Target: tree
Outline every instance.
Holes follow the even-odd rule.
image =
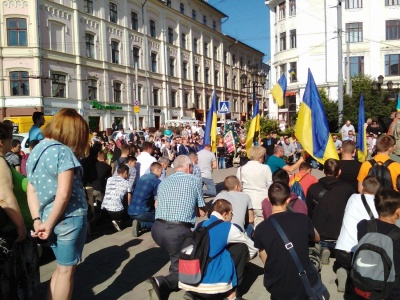
[[[322,104],[324,108],[330,132],[337,132],[338,126],[338,103],[329,99],[327,93],[325,89],[319,89],[319,92]]]
[[[260,121],[260,131],[262,136],[266,136],[264,135],[268,132],[274,131],[279,131],[279,123],[278,121],[274,119],[270,119],[265,117],[263,119],[261,116]],[[247,132],[251,122],[251,118],[250,120],[246,121],[245,125],[246,129]]]

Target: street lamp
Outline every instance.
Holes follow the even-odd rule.
[[[248,82],[248,77],[245,73],[240,76],[240,80],[242,88],[251,88],[252,86],[252,98],[253,110],[254,112],[256,101],[256,88],[260,87],[264,88],[265,86],[267,76],[263,71],[259,72],[258,69],[258,65],[254,65],[250,67],[251,71],[251,81],[250,80]],[[250,81],[252,84],[253,85],[250,85]]]

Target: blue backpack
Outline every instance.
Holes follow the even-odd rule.
[[[303,176],[298,180],[295,179],[293,185],[292,184],[290,191],[298,195],[299,198],[305,202],[306,201],[306,197],[302,187],[301,188],[300,182],[304,177],[308,175],[309,174],[307,174]]]

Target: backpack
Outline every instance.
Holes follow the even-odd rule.
[[[382,186],[382,188],[388,188],[393,189],[393,185],[391,176],[390,171],[388,168],[390,164],[394,162],[394,161],[389,159],[384,163],[380,162],[377,162],[373,159],[369,160],[369,162],[371,165],[371,167],[368,173],[368,176],[372,176],[377,177],[380,182]]]
[[[400,239],[400,228],[394,228],[388,235],[382,234],[377,232],[377,220],[368,220],[367,233],[359,242],[356,246],[351,265],[350,276],[352,288],[355,294],[364,299],[386,299],[395,283],[398,276],[395,272],[393,257],[393,241]]]
[[[294,182],[290,189],[292,193],[293,192],[294,193],[305,202],[306,201],[306,197],[303,189],[301,185],[300,186],[300,182],[305,176],[309,175],[307,174],[303,176],[298,180],[294,179]]]
[[[180,282],[190,285],[195,285],[200,284],[205,275],[207,267],[214,257],[209,257],[209,249],[210,251],[209,242],[209,230],[214,227],[223,222],[223,220],[218,220],[205,227],[202,226],[202,223],[198,224],[195,230],[185,237],[182,245],[182,249],[179,254],[178,269],[178,277]]]

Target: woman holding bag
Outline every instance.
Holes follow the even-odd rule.
[[[87,217],[87,201],[82,182],[82,168],[77,157],[82,157],[89,143],[88,137],[89,131],[87,123],[74,109],[63,108],[47,124],[42,133],[45,138],[33,150],[27,162],[27,170],[29,183],[28,188],[28,202],[34,224],[33,236],[49,240],[57,262],[57,267],[51,279],[48,295],[50,299],[71,299],[72,293],[74,272],[78,263],[81,259],[86,237]]]

